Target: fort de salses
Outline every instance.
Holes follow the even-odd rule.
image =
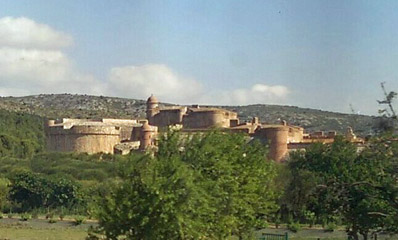
[[[285,160],[289,152],[306,147],[310,144],[316,142],[329,143],[333,142],[336,135],[335,131],[324,132],[304,133],[303,127],[288,125],[284,120],[279,124],[269,124],[261,123],[257,117],[253,118],[251,122],[240,123],[237,113],[229,111],[224,109],[194,105],[190,107],[182,106],[174,106],[160,109],[158,99],[152,95],[147,101],[146,119],[141,120],[121,119],[74,119],[48,120],[45,128],[48,151],[98,153],[127,154],[133,151],[145,151],[155,147],[157,136],[171,127],[177,128],[186,133],[204,132],[217,128],[227,132],[241,132],[251,138],[259,140],[269,144],[269,157],[277,162]],[[363,139],[356,137],[351,128],[347,128],[346,139],[359,145],[363,144]]]

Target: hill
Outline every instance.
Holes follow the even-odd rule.
[[[0,109],[0,157],[11,156],[22,158],[28,158],[44,149],[45,138],[43,128],[43,120],[41,117],[21,112],[12,112]]]
[[[16,112],[23,112],[50,118],[64,118],[68,117],[73,118],[141,118],[145,117],[145,100],[141,100],[121,98],[98,96],[63,94],[43,94],[34,96],[18,97],[0,97],[0,109]],[[281,118],[291,124],[304,127],[307,131],[330,130],[335,130],[343,133],[348,126],[353,127],[354,131],[363,136],[373,133],[373,129],[378,125],[380,118],[376,117],[363,115],[345,114],[291,106],[270,105],[258,104],[257,105],[239,106],[218,106],[238,112],[239,117],[244,121],[249,120],[255,116],[259,117],[262,122],[273,123],[280,122]]]

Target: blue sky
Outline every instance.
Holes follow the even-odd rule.
[[[398,13],[398,1],[317,1],[222,1],[104,1],[99,0],[73,1],[36,1],[2,0],[0,7],[1,18],[7,18],[0,27],[0,69],[7,72],[0,84],[0,95],[19,95],[55,92],[99,94],[142,99],[150,93],[157,94],[161,100],[179,103],[246,104],[258,103],[294,105],[350,113],[350,103],[356,111],[367,114],[377,114],[378,106],[375,99],[383,98],[379,83],[385,80],[387,89],[398,91]],[[44,25],[48,27],[47,35],[64,34],[65,45],[55,44],[49,48],[43,47],[44,38],[25,36],[26,31],[19,32],[15,42],[4,40],[6,34],[15,34],[14,28],[38,29]],[[11,59],[29,59],[30,63],[16,63],[10,60],[13,55],[19,56]],[[50,75],[45,73],[46,67],[38,63],[51,62]],[[46,41],[62,42],[61,38],[49,37]],[[21,69],[17,73],[6,69]],[[9,30],[2,32],[1,26]],[[28,39],[22,43],[17,39]],[[59,55],[56,61],[49,61]]]

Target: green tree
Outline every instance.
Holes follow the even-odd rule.
[[[275,199],[276,195],[272,185],[275,174],[273,163],[265,159],[266,153],[263,146],[256,143],[250,144],[243,136],[218,132],[189,136],[170,131],[161,138],[157,153],[132,159],[122,168],[121,176],[124,181],[119,185],[111,195],[103,200],[99,217],[99,230],[106,234],[108,238],[115,239],[119,236],[125,235],[130,239],[199,239],[203,238],[222,239],[232,235],[247,239],[255,227],[263,227],[268,217],[276,208]]]
[[[198,239],[207,228],[200,213],[206,210],[206,194],[200,194],[200,190],[193,184],[193,171],[176,159],[171,158],[167,161],[148,156],[144,156],[127,167],[128,171],[124,170],[127,174],[122,176],[124,180],[111,195],[103,199],[99,216],[100,230],[104,232],[108,239],[117,239],[118,236],[126,235],[128,239]]]
[[[30,158],[34,154],[40,152],[44,149],[45,142],[45,138],[43,128],[43,120],[41,117],[24,113],[19,113],[11,112],[4,110],[0,110],[0,156],[8,156],[22,158]]]
[[[358,154],[356,146],[339,138],[331,145],[315,145],[306,151],[294,154],[289,165],[293,174],[302,171],[307,171],[313,175],[312,179],[314,184],[312,189],[305,189],[305,207],[315,213],[322,218],[339,218],[346,227],[348,235],[357,240],[360,233],[366,240],[372,234],[382,230],[393,231],[398,224],[397,220],[398,212],[397,204],[398,192],[396,180],[397,154],[396,144],[384,139],[373,142]]]
[[[393,91],[387,92],[387,91],[385,87],[385,82],[382,82],[381,85],[382,90],[384,95],[384,99],[380,100],[377,101],[380,106],[387,106],[380,109],[379,110],[379,114],[382,116],[376,124],[376,130],[383,132],[392,132],[398,128],[398,120],[395,109],[394,108],[394,101],[397,97],[398,93]]]
[[[0,178],[0,211],[3,211],[5,206],[8,204],[8,196],[10,188],[10,181],[6,178]]]
[[[276,173],[274,164],[266,159],[267,149],[258,142],[254,142],[248,143],[248,139],[242,135],[238,134],[227,134],[219,132],[212,132],[204,136],[198,135],[194,136],[186,147],[182,157],[183,161],[191,166],[196,172],[200,173],[198,183],[210,196],[213,209],[215,210],[214,215],[211,219],[218,238],[223,239],[232,234],[242,238],[249,238],[253,228],[261,228],[265,226],[271,213],[276,210],[275,199],[276,201],[275,181]]]
[[[80,193],[79,195],[80,188],[78,184],[70,180],[61,178],[44,177],[39,174],[28,172],[19,172],[11,177],[11,187],[9,195],[10,200],[21,205],[21,210],[26,211],[42,207],[46,208],[67,207],[77,204],[80,200]]]

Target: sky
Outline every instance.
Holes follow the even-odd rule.
[[[375,115],[380,107],[376,101],[384,98],[379,83],[384,82],[388,91],[398,91],[398,13],[398,1],[314,0],[263,0],[255,1],[205,0],[199,1],[177,0],[173,1],[161,0],[82,0],[2,0],[0,6],[0,96],[20,96],[44,93],[73,93],[145,99],[151,94],[156,95],[160,101],[183,104],[209,104],[226,105],[275,104],[299,106],[348,113],[352,112]]]

